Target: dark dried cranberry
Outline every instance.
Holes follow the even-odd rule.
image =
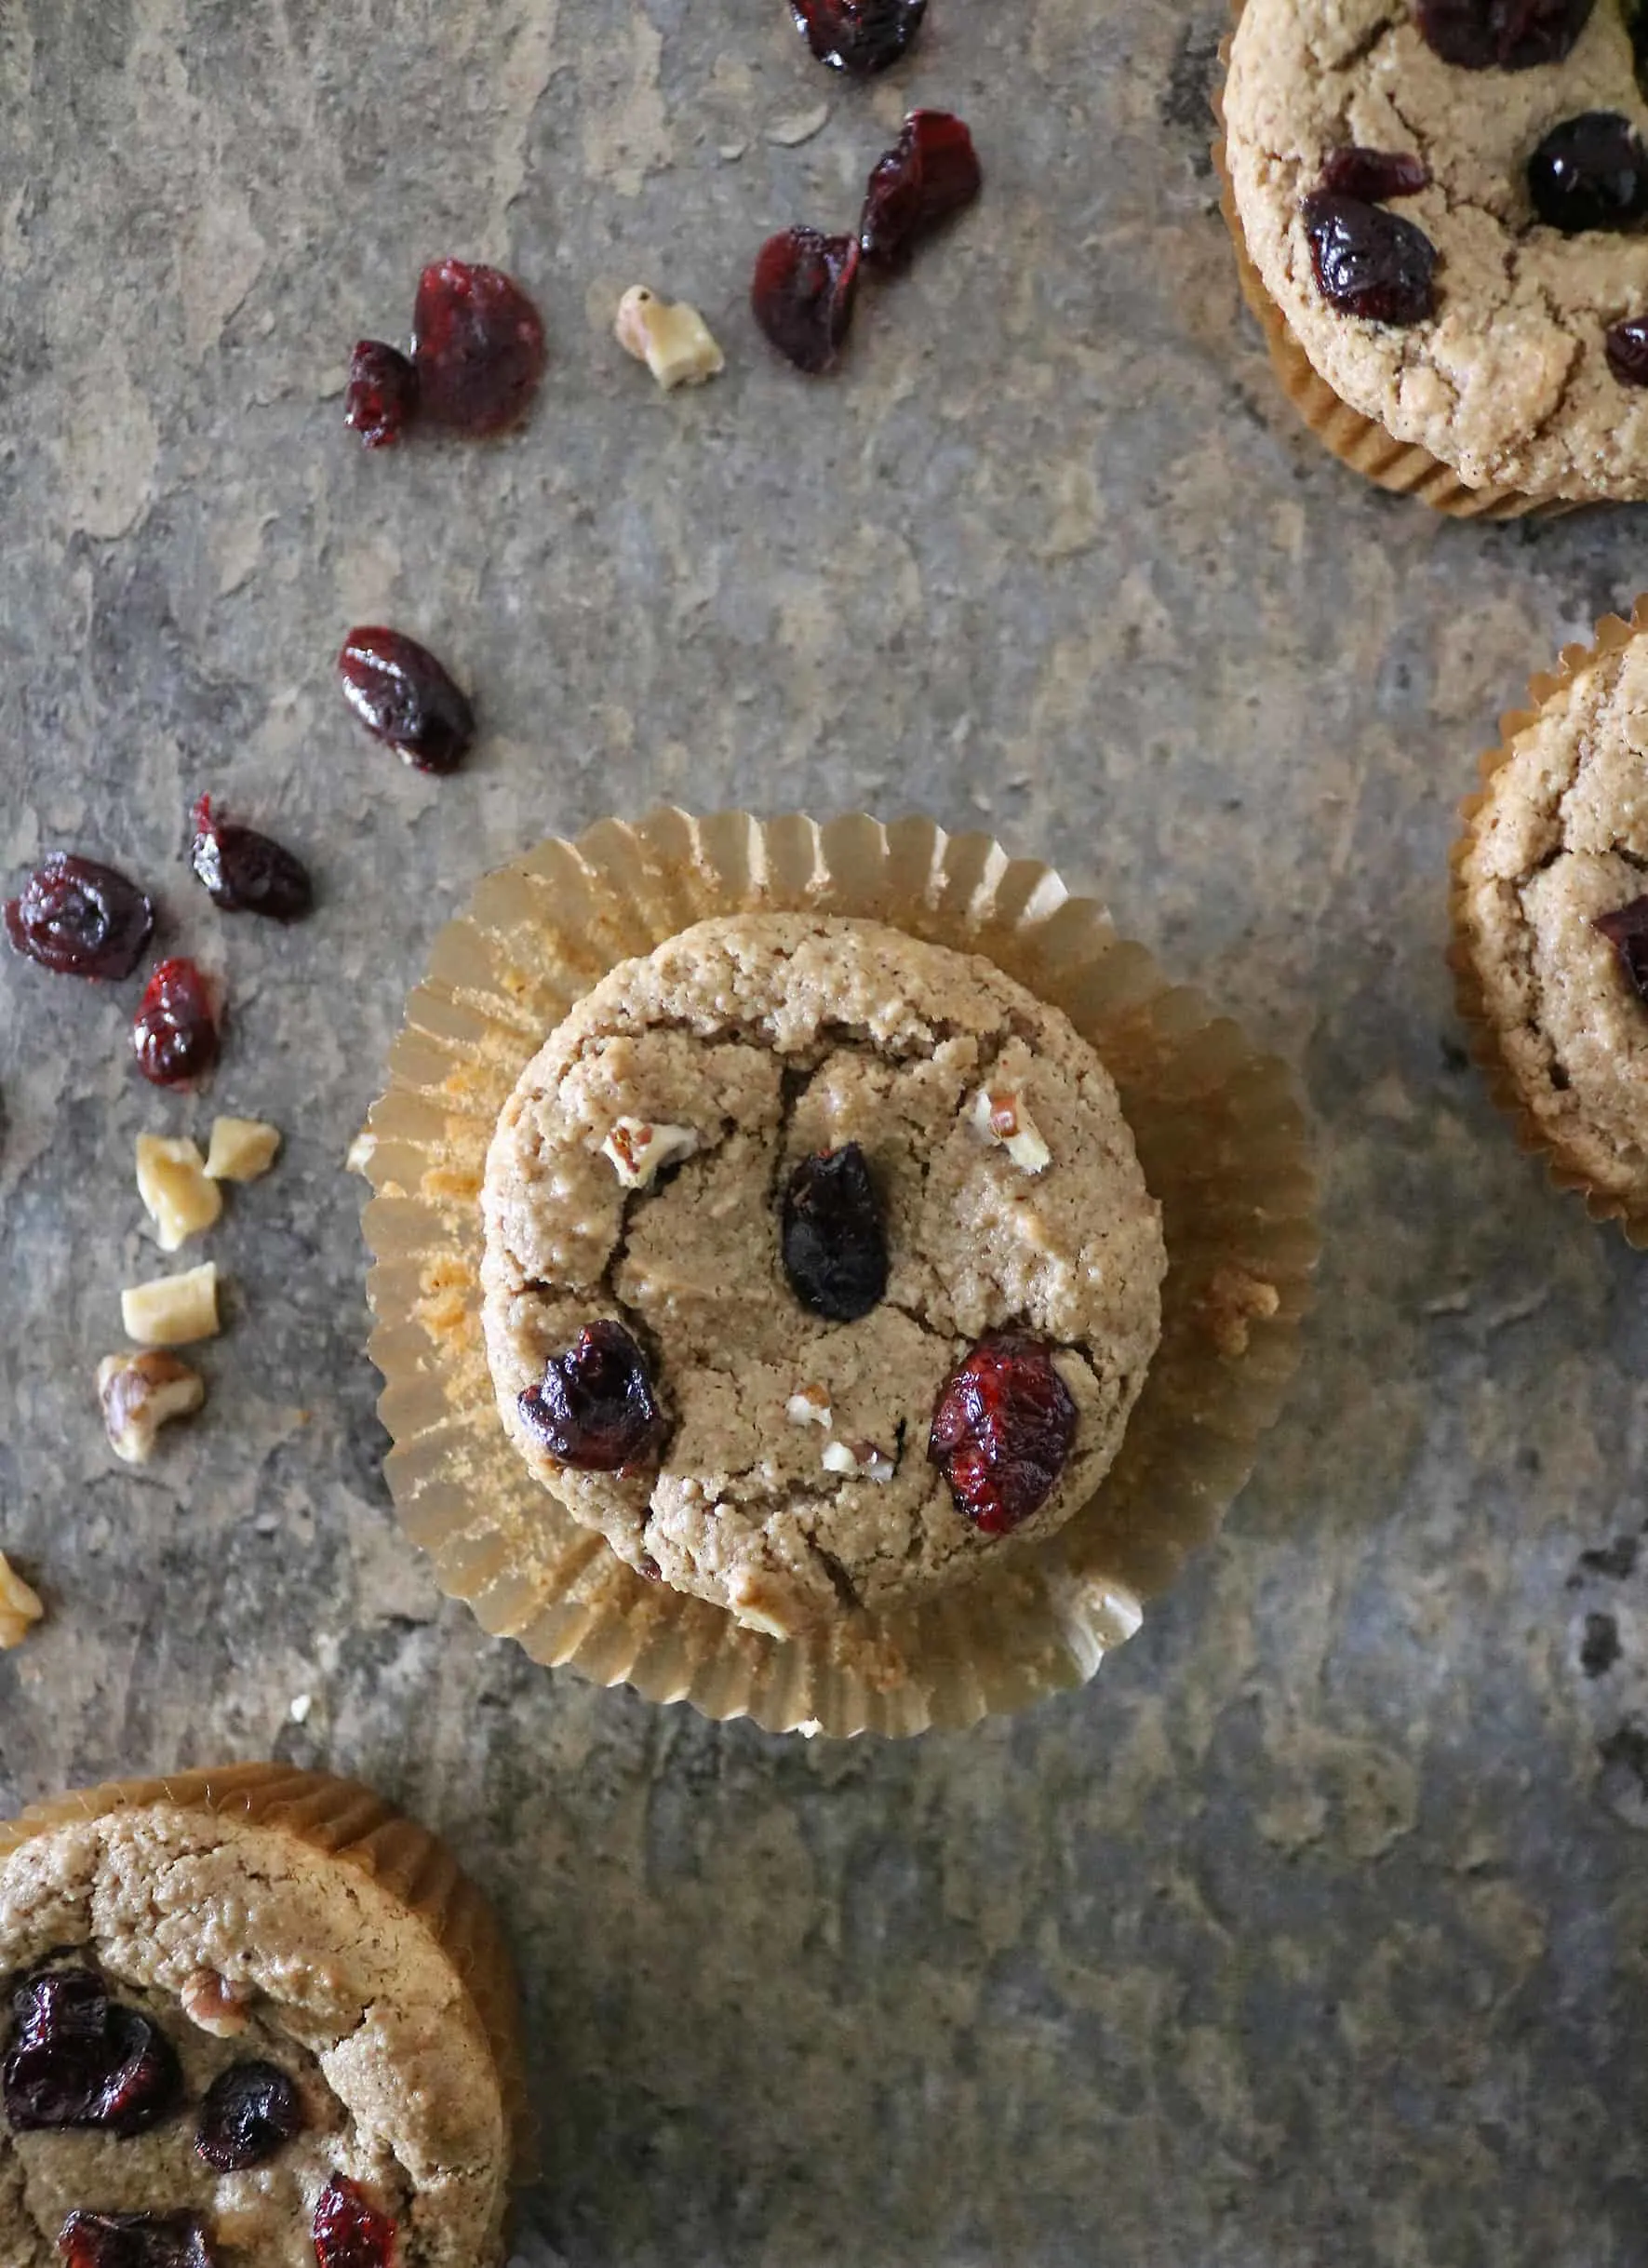
[[[361,341],[354,348],[345,399],[345,425],[358,433],[366,448],[374,449],[396,445],[417,411],[420,393],[418,371],[413,362],[392,345],[377,341]]]
[[[212,2082],[202,2103],[195,2143],[196,2154],[218,2173],[230,2173],[267,2163],[301,2131],[303,2122],[301,2100],[295,2084],[283,2071],[266,2061],[249,2060],[230,2065]]]
[[[368,731],[395,749],[409,765],[441,776],[456,770],[472,744],[476,724],[471,704],[439,662],[422,645],[393,629],[364,625],[350,631],[338,660],[344,698]]]
[[[77,2211],[70,2215],[58,2237],[59,2249],[70,2268],[216,2268],[217,2256],[208,2239],[205,2220],[195,2212],[114,2214]]]
[[[1066,1463],[1079,1421],[1076,1405],[1045,1345],[1025,1336],[1003,1334],[982,1340],[943,1387],[934,1408],[928,1457],[944,1470],[958,1510],[985,1535],[1006,1535],[1027,1520],[1046,1503]]]
[[[111,2003],[100,1977],[87,1968],[58,1968],[40,1971],[19,1986],[12,1997],[16,2024],[0,2073],[0,2090],[10,2125],[16,2130],[51,2130],[73,2127],[97,2128],[125,2137],[140,2133],[170,2114],[179,2105],[182,2081],[178,2059],[167,2039],[146,2016]]]
[[[613,1471],[657,1461],[667,1423],[655,1394],[646,1357],[629,1332],[613,1321],[599,1321],[584,1328],[571,1349],[548,1360],[542,1384],[520,1394],[517,1404],[523,1420],[557,1462],[579,1470]]]
[[[1623,972],[1640,998],[1648,1004],[1648,894],[1597,918],[1592,925],[1613,945]]]
[[[529,408],[543,375],[546,357],[543,327],[536,308],[513,280],[496,269],[449,259],[424,269],[416,299],[414,353],[422,414],[441,424],[480,436],[498,433],[518,423]]]
[[[1319,186],[1320,191],[1375,204],[1417,193],[1428,184],[1431,175],[1424,161],[1414,154],[1381,151],[1347,144],[1330,152],[1324,161]]]
[[[1539,220],[1567,235],[1623,229],[1648,213],[1648,152],[1623,114],[1599,112],[1580,114],[1557,126],[1543,139],[1528,161],[1527,177],[1530,195]]]
[[[1427,235],[1411,221],[1360,199],[1318,191],[1306,198],[1303,206],[1317,282],[1330,303],[1343,313],[1394,325],[1409,325],[1428,317],[1435,310],[1434,271],[1438,255]]]
[[[782,1255],[786,1275],[797,1297],[810,1310],[833,1322],[851,1322],[870,1313],[885,1296],[889,1273],[889,1252],[880,1204],[862,1147],[851,1142],[840,1148],[809,1156],[795,1168],[785,1191],[782,1214]]]
[[[794,21],[818,60],[856,76],[867,76],[887,69],[903,56],[914,41],[925,15],[927,0],[789,0]]]
[[[1620,382],[1634,386],[1648,386],[1648,317],[1633,317],[1615,325],[1607,332],[1604,343],[1606,359],[1615,376]]]
[[[215,816],[208,797],[201,796],[194,808],[191,862],[194,874],[221,910],[255,912],[284,922],[301,919],[311,908],[314,894],[308,872],[295,855],[265,834]]]
[[[826,235],[810,227],[796,227],[770,237],[758,253],[751,291],[751,305],[758,325],[774,347],[803,371],[817,375],[831,369],[851,326],[863,258],[857,237]]]
[[[859,229],[863,257],[874,267],[887,274],[907,266],[918,240],[971,202],[982,189],[982,172],[969,128],[958,117],[939,111],[918,110],[907,115],[897,142],[878,163],[870,176]]]
[[[1590,17],[1594,0],[1417,0],[1416,16],[1422,36],[1442,60],[1460,68],[1521,70],[1561,60],[1572,49]]]
[[[393,2268],[395,2249],[395,2228],[392,2220],[373,2207],[352,2181],[336,2174],[321,2194],[314,2216],[313,2235],[318,2268]]]
[[[54,852],[28,877],[19,897],[6,902],[1,911],[12,948],[51,971],[93,978],[122,979],[131,974],[152,937],[154,917],[152,902],[114,868],[71,854]]]
[[[221,1040],[206,982],[194,961],[177,957],[158,965],[145,987],[132,1028],[132,1040],[140,1070],[151,1082],[163,1087],[182,1087],[208,1075],[219,1061]]]

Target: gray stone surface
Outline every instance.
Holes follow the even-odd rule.
[[[143,1091],[122,1055],[131,996],[0,970],[0,1539],[49,1599],[49,1624],[0,1665],[0,1800],[112,1772],[268,1752],[363,1773],[449,1832],[503,1905],[528,1980],[546,2154],[532,2214],[571,2268],[730,2263],[1155,2268],[1621,2268],[1648,2259],[1642,1588],[1614,1542],[1639,1532],[1648,1357],[1640,1262],[1518,1158],[1462,1060],[1441,956],[1452,808],[1525,676],[1641,578],[1641,517],[1618,512],[1529,530],[1454,528],[1362,490],[1295,430],[1241,314],[1203,151],[1216,7],[939,0],[917,65],[869,93],[816,72],[772,0],[0,0],[0,870],[71,842],[153,879],[175,941],[227,973],[234,1036],[212,1105],[271,1113],[289,1134],[276,1176],[236,1198],[215,1247],[234,1286],[206,1417],[142,1476],[114,1466],[90,1399],[123,1280],[152,1268],[129,1175],[133,1134],[210,1115]],[[1223,1540],[1085,1695],[970,1735],[891,1750],[776,1741],[557,1680],[481,1636],[398,1542],[381,1475],[356,1208],[342,1162],[432,933],[475,875],[537,839],[656,799],[926,811],[1047,856],[1299,1062],[1321,1121],[1331,1241],[1307,1373]],[[766,357],[742,304],[749,252],[780,221],[849,222],[859,178],[908,99],[965,108],[990,168],[988,201],[899,287],[866,300],[847,372],[811,388]],[[541,295],[555,358],[538,417],[516,442],[368,460],[340,432],[338,389],[353,337],[404,328],[420,261],[448,250],[503,260]],[[354,733],[328,675],[344,627],[380,617],[428,637],[478,692],[487,739],[465,777],[424,782]],[[180,866],[187,799],[207,785],[312,855],[325,905],[290,936],[215,919]],[[706,308],[730,358],[717,386],[665,404],[605,333],[618,289],[642,276]],[[825,96],[828,126],[793,151],[766,129]]]

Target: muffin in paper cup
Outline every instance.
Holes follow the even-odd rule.
[[[481,883],[462,917],[440,936],[391,1058],[391,1085],[371,1110],[364,1163],[376,1193],[366,1213],[383,1419],[395,1441],[387,1471],[401,1521],[447,1590],[542,1662],[775,1731],[899,1735],[968,1724],[1084,1683],[1222,1519],[1292,1378],[1317,1250],[1316,1191],[1304,1116],[1291,1074],[1189,989],[1171,986],[1141,946],[1120,942],[1100,907],[983,836],[949,837],[928,820],[695,817],[664,809],[634,825],[605,821],[574,842],[555,839]],[[529,1471],[502,1425],[482,1328],[483,1187],[493,1134],[527,1065],[607,973],[703,923],[753,915],[885,925],[910,939],[980,958],[1067,1019],[1113,1080],[1167,1243],[1159,1343],[1111,1468],[1094,1495],[1044,1543],[1004,1557],[989,1579],[872,1616],[858,1611],[793,1635],[749,1627],[721,1604],[645,1577]]]
[[[1628,622],[1611,615],[1597,624],[1593,643],[1565,648],[1554,673],[1532,679],[1529,708],[1502,718],[1500,743],[1481,758],[1481,787],[1461,805],[1462,832],[1452,852],[1450,960],[1473,1055],[1523,1148],[1543,1158],[1557,1187],[1581,1194],[1594,1220],[1617,1222],[1633,1246],[1648,1246],[1648,598],[1638,600]]]
[[[177,2216],[174,2238],[228,2247],[237,2260],[286,2259],[314,2247],[325,2216],[336,2239],[394,2223],[396,2259],[409,2245],[435,2268],[502,2268],[509,2196],[527,2124],[511,1964],[489,1908],[441,1841],[359,1784],[273,1764],[249,1764],[110,1783],[41,1802],[0,1826],[0,1965],[14,2007],[0,2130],[0,2239],[54,2242],[74,2214]],[[85,2031],[100,2014],[123,2066],[119,2112],[71,2121],[40,2108],[64,2082],[51,2061],[59,2028]],[[250,2078],[263,2090],[235,2122],[234,2088]]]

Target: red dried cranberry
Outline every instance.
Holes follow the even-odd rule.
[[[1346,145],[1330,152],[1324,160],[1319,190],[1375,204],[1417,193],[1428,184],[1432,176],[1423,160],[1414,154],[1373,150],[1358,145]]]
[[[536,308],[511,278],[492,268],[448,259],[424,269],[416,299],[414,353],[422,413],[438,423],[477,435],[492,435],[516,423],[528,410],[541,381],[546,359],[543,328]]]
[[[1590,17],[1594,0],[1417,0],[1416,16],[1422,36],[1442,60],[1460,68],[1521,70],[1559,61],[1569,54]]]
[[[276,2155],[302,2128],[303,2117],[298,2088],[288,2074],[267,2061],[248,2060],[229,2065],[211,2084],[202,2103],[195,2142],[196,2154],[215,2170],[226,2174],[262,2165]]]
[[[221,1039],[206,983],[195,962],[185,959],[171,959],[160,964],[149,979],[133,1027],[133,1044],[141,1072],[154,1084],[167,1087],[184,1086],[209,1074],[219,1060]]]
[[[931,1425],[928,1457],[944,1470],[958,1510],[986,1536],[1010,1533],[1039,1510],[1052,1492],[1067,1459],[1079,1422],[1076,1405],[1044,1343],[1005,1333],[981,1341],[940,1390]]]
[[[51,971],[93,978],[122,979],[132,974],[153,934],[154,916],[152,902],[114,868],[71,854],[54,852],[28,877],[19,897],[6,902],[1,911],[12,948]]]
[[[392,2220],[373,2207],[352,2181],[336,2174],[322,2193],[316,2206],[312,2228],[318,2268],[393,2268],[395,2250],[395,2228]]]
[[[758,253],[751,291],[751,305],[758,325],[773,346],[797,367],[811,375],[831,369],[851,326],[863,258],[857,237],[826,235],[810,227],[796,227],[770,237]]]
[[[1625,975],[1640,998],[1648,1004],[1648,894],[1597,918],[1592,925],[1614,947]]]
[[[1414,223],[1359,198],[1318,191],[1305,199],[1303,208],[1317,281],[1328,302],[1341,312],[1374,321],[1407,326],[1428,317],[1435,310],[1434,271],[1438,255],[1429,238]]]
[[[182,2081],[178,2058],[167,2038],[146,2016],[111,2003],[100,1977],[87,1968],[58,1968],[40,1971],[21,1983],[12,1996],[16,2025],[0,2071],[0,2090],[8,2121],[16,2131],[92,2127],[125,2137],[139,2134],[170,2114],[179,2105]]]
[[[70,2215],[59,2235],[58,2246],[69,2268],[216,2268],[217,2256],[209,2241],[204,2219],[195,2212],[114,2214],[77,2211]]]
[[[1604,343],[1606,359],[1614,375],[1620,382],[1634,386],[1648,386],[1648,317],[1632,317],[1612,327],[1606,335]]]
[[[362,625],[349,632],[338,662],[344,697],[366,730],[396,750],[409,764],[433,774],[444,775],[456,771],[473,742],[476,723],[471,704],[434,655],[414,640],[390,628]]]
[[[417,411],[420,393],[418,370],[411,359],[383,342],[361,341],[354,348],[345,401],[345,425],[358,433],[366,448],[374,449],[396,445]]]
[[[896,144],[880,158],[870,176],[859,232],[864,259],[886,274],[907,266],[918,240],[971,202],[982,189],[982,171],[969,128],[958,116],[938,111],[918,110],[907,115]]]
[[[789,0],[794,21],[818,60],[856,76],[867,76],[887,69],[906,52],[920,29],[928,0]]]
[[[1624,114],[1598,112],[1579,114],[1556,126],[1543,138],[1527,163],[1530,197],[1540,221],[1566,234],[1623,229],[1648,212],[1648,152]]]
[[[563,1465],[578,1470],[612,1471],[656,1462],[667,1428],[644,1354],[629,1332],[615,1322],[602,1320],[584,1328],[571,1349],[549,1359],[542,1384],[520,1394],[517,1405],[522,1418],[551,1456]]]
[[[193,871],[221,910],[252,911],[284,922],[301,919],[311,908],[314,894],[308,872],[295,855],[265,834],[215,816],[208,796],[201,796],[194,810]]]
[[[886,1295],[890,1259],[880,1204],[862,1147],[851,1142],[840,1148],[811,1155],[797,1166],[786,1187],[782,1212],[782,1254],[785,1274],[799,1301],[811,1311],[835,1322],[854,1322],[871,1312]]]

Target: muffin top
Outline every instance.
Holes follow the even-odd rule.
[[[749,1625],[786,1636],[857,1607],[881,1611],[918,1591],[971,1577],[1054,1530],[1087,1500],[1112,1462],[1159,1335],[1163,1237],[1112,1080],[1068,1021],[986,963],[870,922],[775,914],[705,921],[608,974],[529,1064],[499,1122],[485,1179],[484,1329],[502,1416],[532,1471],[641,1573],[728,1606]]]
[[[504,2113],[491,2049],[462,1983],[428,1929],[362,1872],[280,1828],[158,1802],[44,1830],[0,1859],[0,2005],[7,2026],[0,2099],[0,2256],[10,2268],[61,2268],[60,2236],[71,2215],[146,2216],[153,2257],[190,2268],[316,2268],[318,2211],[328,2216],[340,2264],[373,2260],[372,2240],[393,2224],[396,2268],[489,2268],[501,2258],[507,2164]],[[82,2223],[74,2261],[135,2259],[106,2233]]]
[[[1228,168],[1245,244],[1267,292],[1320,374],[1346,403],[1457,469],[1466,481],[1554,498],[1629,498],[1648,493],[1648,164],[1636,139],[1648,126],[1619,0],[1551,0],[1541,11],[1508,9],[1502,0],[1247,0],[1234,39],[1225,101]],[[1350,149],[1407,157],[1427,179],[1414,191],[1346,162]],[[1383,278],[1393,321],[1348,311],[1351,294]],[[1517,45],[1514,23],[1533,14],[1543,31]],[[1421,283],[1428,246],[1435,258],[1427,294]],[[1610,335],[1643,317],[1641,338]]]
[[[1493,777],[1460,872],[1462,931],[1502,1058],[1554,1152],[1595,1188],[1638,1206],[1648,1205],[1648,638],[1638,637],[1620,652],[1599,657],[1545,704]]]

